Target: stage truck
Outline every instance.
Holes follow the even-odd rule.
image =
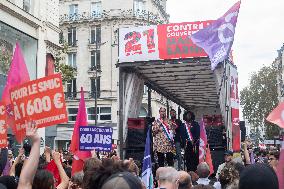
[[[209,25],[213,21],[200,21],[196,22],[191,22],[133,27],[122,27],[119,31],[119,60],[117,66],[119,69],[119,143],[121,156],[138,156],[143,159],[144,143],[135,145],[135,141],[142,137],[141,141],[145,141],[145,134],[144,126],[151,122],[149,118],[143,122],[137,122],[137,117],[141,106],[144,83],[150,89],[148,93],[148,116],[151,117],[151,90],[155,91],[177,104],[182,110],[189,110],[195,113],[198,122],[204,121],[207,133],[208,142],[210,146],[215,169],[217,169],[219,164],[223,161],[223,156],[224,150],[229,149],[236,152],[240,151],[239,105],[238,88],[238,76],[237,69],[233,62],[232,58],[220,63],[215,70],[211,70],[211,64],[207,55],[204,50],[196,46],[190,39],[191,34]],[[139,134],[134,135],[135,131]]]

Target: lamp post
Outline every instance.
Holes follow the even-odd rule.
[[[98,82],[97,78],[98,78],[97,74],[98,70],[97,61],[97,56],[98,46],[104,45],[107,41],[102,43],[98,43],[98,42],[97,38],[95,44],[96,58],[95,73],[95,85],[96,83],[95,88],[95,126],[97,126],[97,121],[98,117],[96,116],[98,116],[97,111],[97,94],[98,92],[97,87],[98,85],[97,80]]]

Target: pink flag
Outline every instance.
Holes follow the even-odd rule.
[[[284,144],[282,144],[282,147],[280,152],[280,156],[277,168],[277,175],[279,184],[279,188],[284,188]]]
[[[284,102],[281,102],[269,115],[266,119],[268,121],[277,125],[282,128],[284,128]]]
[[[202,118],[200,129],[200,137],[199,154],[199,163],[203,162],[205,161],[208,165],[210,169],[210,174],[214,173],[214,170],[212,162],[211,154],[209,146],[207,143],[207,137],[205,128],[205,124]]]
[[[16,45],[11,65],[9,70],[5,87],[3,92],[2,101],[6,107],[6,118],[8,126],[10,126],[16,136],[16,138],[20,143],[19,138],[20,136],[17,135],[16,129],[14,125],[14,118],[10,99],[10,94],[9,96],[10,89],[16,86],[24,83],[30,81],[30,79],[28,71],[21,51],[20,47],[18,43],[16,43]]]
[[[206,153],[207,139],[205,128],[204,122],[202,118],[200,126],[200,136],[199,151],[199,163],[202,162],[204,162]]]
[[[80,151],[79,148],[79,127],[82,126],[86,126],[88,125],[87,120],[86,108],[85,103],[83,89],[81,86],[81,96],[78,113],[76,119],[76,121],[74,127],[71,143],[70,148],[70,152],[72,152],[74,156],[74,162],[81,160],[83,161],[88,158],[91,157],[91,152],[89,151]],[[72,169],[72,174],[73,174],[83,169],[83,165],[84,164],[80,163],[80,166],[74,166],[74,169],[76,168],[76,171]]]

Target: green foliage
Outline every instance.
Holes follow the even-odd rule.
[[[255,132],[259,132],[259,127],[265,127],[265,138],[269,139],[273,139],[273,137],[279,135],[279,127],[266,121],[265,120],[271,111],[276,107],[278,103],[277,90],[277,70],[271,66],[265,66],[260,70],[252,74],[250,81],[250,85],[244,88],[240,93],[240,97],[241,101],[240,103],[243,109],[243,114],[244,116],[252,126]],[[259,136],[259,133],[253,133],[257,136]]]
[[[12,52],[11,52],[7,50],[3,47],[4,48],[0,48],[0,72],[1,72],[5,75],[7,75],[7,73],[9,69],[11,63],[12,57]]]
[[[55,59],[55,72],[60,73],[61,73],[62,77],[62,81],[64,85],[66,82],[71,80],[75,78],[74,77],[77,71],[76,68],[74,68],[68,65],[66,65],[65,60],[65,59],[67,52],[68,48],[68,44],[64,41],[63,43],[63,47],[57,51],[54,57]]]

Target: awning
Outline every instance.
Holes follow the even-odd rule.
[[[210,65],[210,60],[207,58],[187,59],[171,60],[167,62],[163,61],[132,62],[128,63],[119,63],[118,66],[125,72],[134,72],[144,79],[146,85],[158,92],[170,100],[187,109],[191,109],[195,107],[214,107],[219,106],[219,82],[221,81],[223,70],[222,63],[216,71],[212,71]]]

